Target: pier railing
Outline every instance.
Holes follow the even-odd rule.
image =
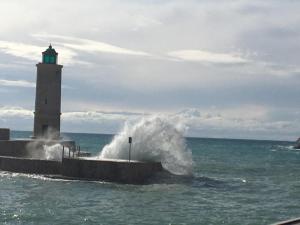
[[[92,154],[86,151],[81,151],[81,149],[80,145],[74,146],[67,146],[63,145],[62,154],[62,158],[71,158],[86,157],[91,155]]]

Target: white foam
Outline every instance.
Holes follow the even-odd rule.
[[[274,148],[270,150],[273,151],[281,150],[284,151],[300,151],[300,149],[297,149],[293,146],[292,145],[290,146],[277,145],[273,147],[275,147],[275,150]]]
[[[63,146],[60,144],[55,144],[53,145],[43,145],[43,149],[45,153],[45,159],[48,160],[52,160],[61,161],[62,159]],[[65,151],[64,153],[66,157],[69,151],[67,147],[65,147]]]
[[[176,128],[178,124],[173,124],[168,118],[162,117],[154,116],[149,118],[144,118],[132,125],[126,123],[123,129],[119,134],[115,136],[111,143],[105,146],[102,150],[99,156],[100,159],[119,159],[128,160],[129,154],[129,149],[128,136],[133,138],[131,153],[131,160],[148,161],[157,161],[162,163],[163,167],[172,173],[177,174],[191,174],[193,165],[192,154],[190,150],[187,147],[183,133]]]

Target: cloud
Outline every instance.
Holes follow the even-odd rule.
[[[233,54],[217,53],[207,51],[199,50],[180,50],[178,51],[173,51],[168,53],[168,55],[177,59],[183,60],[186,61],[191,61],[208,63],[229,64],[238,64],[250,62],[248,60],[239,56]]]
[[[296,137],[295,133],[300,132],[300,129],[295,125],[299,122],[292,120],[269,120],[268,116],[269,110],[261,106],[253,106],[249,105],[233,109],[232,108],[203,110],[194,108],[187,108],[176,113],[154,113],[145,115],[142,113],[120,112],[104,112],[98,111],[66,112],[62,114],[62,122],[63,126],[78,132],[86,131],[87,130],[91,132],[116,133],[123,127],[126,122],[133,123],[144,117],[156,115],[166,117],[178,128],[185,131],[185,135],[190,136],[215,137],[218,138],[231,138],[235,137],[240,138],[273,139],[283,140],[288,139],[292,140]],[[282,133],[283,130],[289,130],[285,132]]]
[[[36,38],[39,38],[43,40],[51,38],[52,39],[57,40],[57,43],[68,48],[70,48],[74,50],[77,50],[91,53],[96,52],[110,53],[117,54],[128,55],[145,56],[149,56],[151,55],[145,52],[128,49],[109,44],[102,42],[92,40],[73,37],[59,35],[47,34],[33,34],[32,36]]]
[[[46,48],[44,45],[43,47],[35,45],[27,44],[21,42],[3,41],[0,40],[0,51],[4,52],[4,53],[23,58],[31,61],[35,61],[37,62],[41,61],[42,57],[42,52],[46,50]],[[59,60],[64,64],[78,63],[78,61],[74,60],[74,58],[77,54],[76,52],[66,48],[60,48],[59,56]]]
[[[32,34],[33,37],[44,42],[49,40],[50,37],[53,40],[52,43],[59,48],[59,62],[65,65],[76,64],[88,66],[92,65],[88,58],[82,59],[78,59],[78,52],[95,53],[100,53],[98,52],[107,53],[118,54],[122,55],[145,56],[150,56],[150,54],[142,51],[138,51],[120,47],[109,44],[102,42],[79,38],[59,35],[47,34]],[[41,54],[46,48],[45,46],[41,47],[41,46],[29,44],[21,42],[8,41],[0,40],[0,51],[6,54],[12,55],[16,57],[20,57],[32,61],[40,61],[42,57],[41,58]]]
[[[145,115],[141,113],[129,112],[112,112],[92,111],[83,111],[81,112],[66,112],[62,113],[62,117],[61,117],[63,121],[77,123],[88,122],[103,123],[103,121],[113,121],[123,123],[128,120],[134,120],[141,117]]]
[[[33,111],[26,109],[25,109],[21,107],[15,107],[3,106],[5,107],[0,107],[0,118],[3,119],[11,118],[15,119],[20,118],[26,118],[24,119],[32,118],[33,116]]]
[[[186,109],[178,113],[174,114],[173,121],[182,121],[188,128],[188,135],[195,136],[209,137],[226,138],[247,138],[262,139],[285,140],[295,140],[300,130],[297,125],[300,121],[297,119],[272,120],[267,116],[270,112],[265,107],[246,106],[234,109],[215,109],[210,111],[204,110],[202,111],[198,109]],[[249,109],[256,109],[258,112],[254,112]],[[246,114],[247,110],[250,114],[250,116]]]
[[[186,124],[192,129],[213,130],[222,130],[226,133],[226,130],[246,130],[248,131],[265,129],[264,125],[267,120],[267,116],[268,111],[265,107],[251,106],[241,106],[237,108],[230,108],[203,110],[192,108],[188,108],[174,114],[174,118],[181,120]],[[255,109],[257,111],[252,111]]]
[[[295,76],[300,75],[300,70],[299,66],[288,65],[276,64],[272,63],[260,62],[261,63],[256,63],[256,67],[254,73],[258,73],[258,72],[271,75],[274,76],[282,77],[285,76]]]
[[[41,52],[45,50],[43,47],[41,47],[34,45],[26,44],[18,42],[2,41],[0,39],[0,51],[4,52],[4,53],[19,57],[25,58],[26,59],[38,61],[40,58],[41,60]]]
[[[62,120],[69,122],[69,121],[76,122],[97,122],[97,120],[100,124],[102,120],[108,120],[123,121],[135,118],[138,118],[145,115],[145,114],[133,112],[112,112],[90,111],[83,111],[81,112],[63,112],[61,116]],[[0,117],[4,118],[11,117],[28,117],[32,118],[33,116],[33,111],[19,107],[3,106],[5,107],[0,107]]]
[[[32,88],[35,87],[35,83],[34,82],[30,82],[25,80],[8,80],[0,79],[0,86],[18,87]]]
[[[0,86],[9,87],[17,87],[30,88],[34,88],[36,87],[36,83],[34,82],[23,80],[12,80],[0,79]],[[70,86],[66,85],[62,85],[62,89],[66,89],[73,90],[75,89]]]
[[[16,81],[32,80],[36,69],[33,64],[41,60],[41,54],[51,41],[59,53],[59,62],[65,66],[63,72],[63,84],[70,86],[76,90],[63,90],[63,109],[74,113],[64,118],[69,124],[74,123],[73,128],[89,131],[94,124],[94,132],[110,124],[121,124],[125,117],[100,113],[92,110],[133,110],[151,112],[175,112],[182,108],[196,108],[185,113],[190,115],[182,118],[192,125],[190,131],[197,136],[220,136],[224,135],[239,136],[254,135],[250,128],[257,131],[256,137],[261,137],[262,132],[273,137],[274,133],[294,136],[297,130],[294,125],[298,121],[288,115],[295,111],[299,111],[300,92],[299,59],[300,55],[299,14],[300,1],[229,1],[178,1],[102,1],[90,0],[86,2],[53,0],[39,5],[39,9],[35,10],[38,1],[33,0],[23,3],[12,0],[2,0],[0,8],[1,16],[0,66],[1,70],[0,79]],[[3,105],[13,104],[33,109],[34,99],[34,88],[11,88],[6,85],[21,85],[21,83],[2,82],[0,100]],[[281,114],[275,119],[271,116],[284,109],[290,112]],[[77,102],[82,102],[96,107],[80,106]],[[266,107],[245,107],[245,105],[261,105]],[[57,12],[55,17],[49,16],[49,12]],[[211,106],[216,106],[219,110],[211,110]],[[17,125],[23,130],[19,119]],[[288,127],[281,130],[275,127]],[[271,106],[273,113],[268,112]],[[77,112],[81,110],[90,112]]]
[[[132,112],[87,111],[75,112],[63,112],[61,117],[62,123],[62,129],[67,129],[68,131],[79,132],[117,133],[124,125],[127,122],[133,123],[146,116],[159,115],[166,117],[176,126],[182,128],[187,127],[186,134],[188,136],[217,137],[218,138],[245,138],[289,140],[295,139],[300,131],[298,125],[300,121],[296,118],[291,119],[271,120],[268,116],[270,110],[260,106],[243,106],[235,109],[229,108],[204,110],[193,108],[187,108],[176,113],[158,113],[147,114]],[[4,124],[10,127],[10,124],[15,123],[33,118],[33,111],[18,107],[6,107],[0,107],[0,121],[5,122]],[[33,125],[28,123],[29,127]]]
[[[34,117],[33,111],[21,107],[17,107],[5,106],[4,107],[0,107],[0,127],[6,127],[15,130],[32,130],[33,126],[33,115]]]

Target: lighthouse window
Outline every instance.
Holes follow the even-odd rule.
[[[50,63],[53,64],[55,63],[55,58],[56,57],[52,56],[50,58]]]
[[[44,63],[49,63],[50,61],[50,57],[48,55],[44,55]]]
[[[43,124],[42,127],[42,134],[45,135],[46,134],[48,129],[48,125],[47,124]]]

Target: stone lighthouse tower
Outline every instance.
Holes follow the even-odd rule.
[[[63,66],[57,64],[57,56],[58,54],[55,50],[51,45],[42,54],[42,63],[38,63],[37,66],[36,95],[35,101],[34,124],[33,138],[45,137],[55,139],[59,139],[60,135],[60,126],[61,104],[61,71]]]

